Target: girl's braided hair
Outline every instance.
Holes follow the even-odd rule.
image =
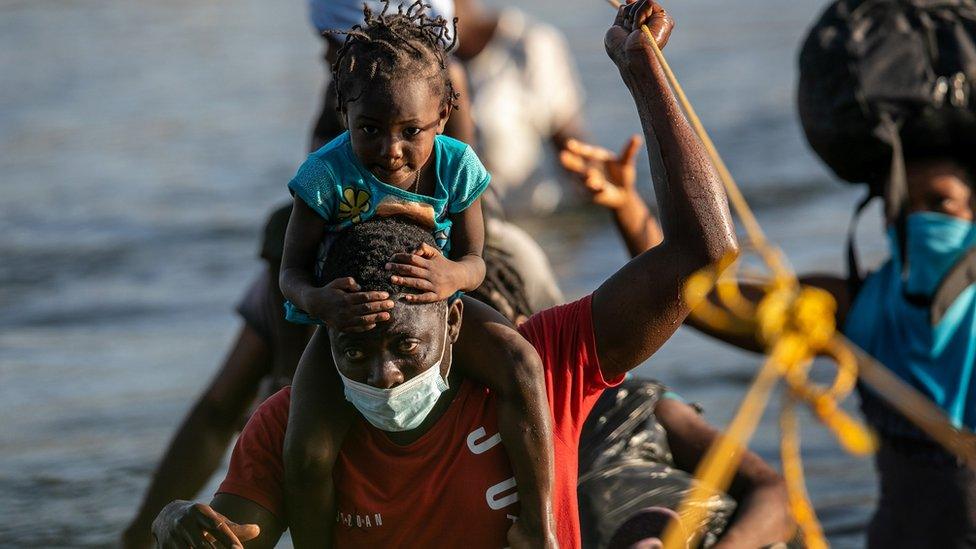
[[[336,60],[332,67],[332,81],[337,97],[337,110],[341,112],[347,103],[358,99],[369,82],[379,79],[390,81],[397,79],[416,78],[440,81],[444,91],[444,102],[456,110],[459,95],[454,90],[447,67],[447,57],[457,44],[457,17],[450,23],[439,15],[435,20],[427,15],[429,5],[417,0],[404,10],[403,4],[398,5],[396,13],[389,13],[392,0],[383,0],[383,10],[377,15],[364,4],[364,24],[358,24],[347,30],[327,30],[323,34],[330,36],[346,35],[342,45],[338,50]]]

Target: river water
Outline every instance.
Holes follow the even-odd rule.
[[[257,237],[267,210],[286,195],[284,185],[304,157],[307,132],[323,78],[319,41],[309,29],[302,3],[247,0],[168,1],[123,0],[0,0],[0,546],[110,546],[138,503],[155,461],[187,408],[215,370],[239,323],[232,306],[258,268]],[[770,236],[784,247],[796,269],[841,272],[845,226],[858,192],[835,182],[805,147],[793,108],[797,42],[822,6],[815,2],[687,0],[668,6],[678,23],[667,52],[678,76]],[[632,105],[601,45],[613,12],[600,0],[538,0],[523,8],[566,32],[587,93],[586,114],[594,141],[614,147],[639,128]],[[665,380],[690,400],[701,402],[710,421],[725,425],[758,366],[758,359],[683,330],[638,372]],[[810,492],[833,545],[859,547],[875,496],[870,460],[846,456],[823,429],[806,420],[803,449]],[[592,290],[626,258],[604,212],[585,209],[522,222],[549,251],[569,297]],[[778,464],[775,402],[764,418],[752,447]],[[867,213],[862,246],[875,259],[882,252],[877,210]],[[649,193],[647,164],[642,158],[641,183]]]

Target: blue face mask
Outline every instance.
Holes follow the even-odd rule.
[[[391,389],[383,389],[350,379],[339,372],[344,385],[345,397],[373,426],[381,430],[391,432],[407,431],[418,427],[433,409],[443,392],[449,388],[445,375],[441,375],[440,368],[448,346],[447,338],[448,334],[447,312],[445,312],[445,330],[441,357],[437,362],[420,374]]]
[[[971,222],[947,215],[933,212],[920,212],[908,215],[906,227],[906,251],[908,270],[905,286],[906,293],[912,295],[933,296],[940,282],[968,249],[976,243],[976,226]]]

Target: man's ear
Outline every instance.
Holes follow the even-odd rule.
[[[445,102],[442,107],[439,113],[438,127],[437,134],[443,134],[447,123],[453,110],[453,108],[450,102]]]
[[[459,336],[462,322],[463,310],[463,304],[461,299],[456,299],[448,305],[448,316],[447,320],[448,324],[448,338],[452,344],[456,342]]]

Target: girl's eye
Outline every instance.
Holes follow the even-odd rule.
[[[361,360],[365,356],[363,352],[357,349],[346,349],[344,352],[345,357],[349,360]]]
[[[415,340],[405,340],[399,343],[399,351],[402,353],[410,353],[416,350],[419,344],[419,342]]]
[[[362,126],[361,131],[365,134],[370,136],[375,135],[378,133],[378,128],[371,126]]]
[[[408,137],[414,137],[418,135],[421,131],[421,129],[416,127],[409,127],[404,130],[404,135]]]

